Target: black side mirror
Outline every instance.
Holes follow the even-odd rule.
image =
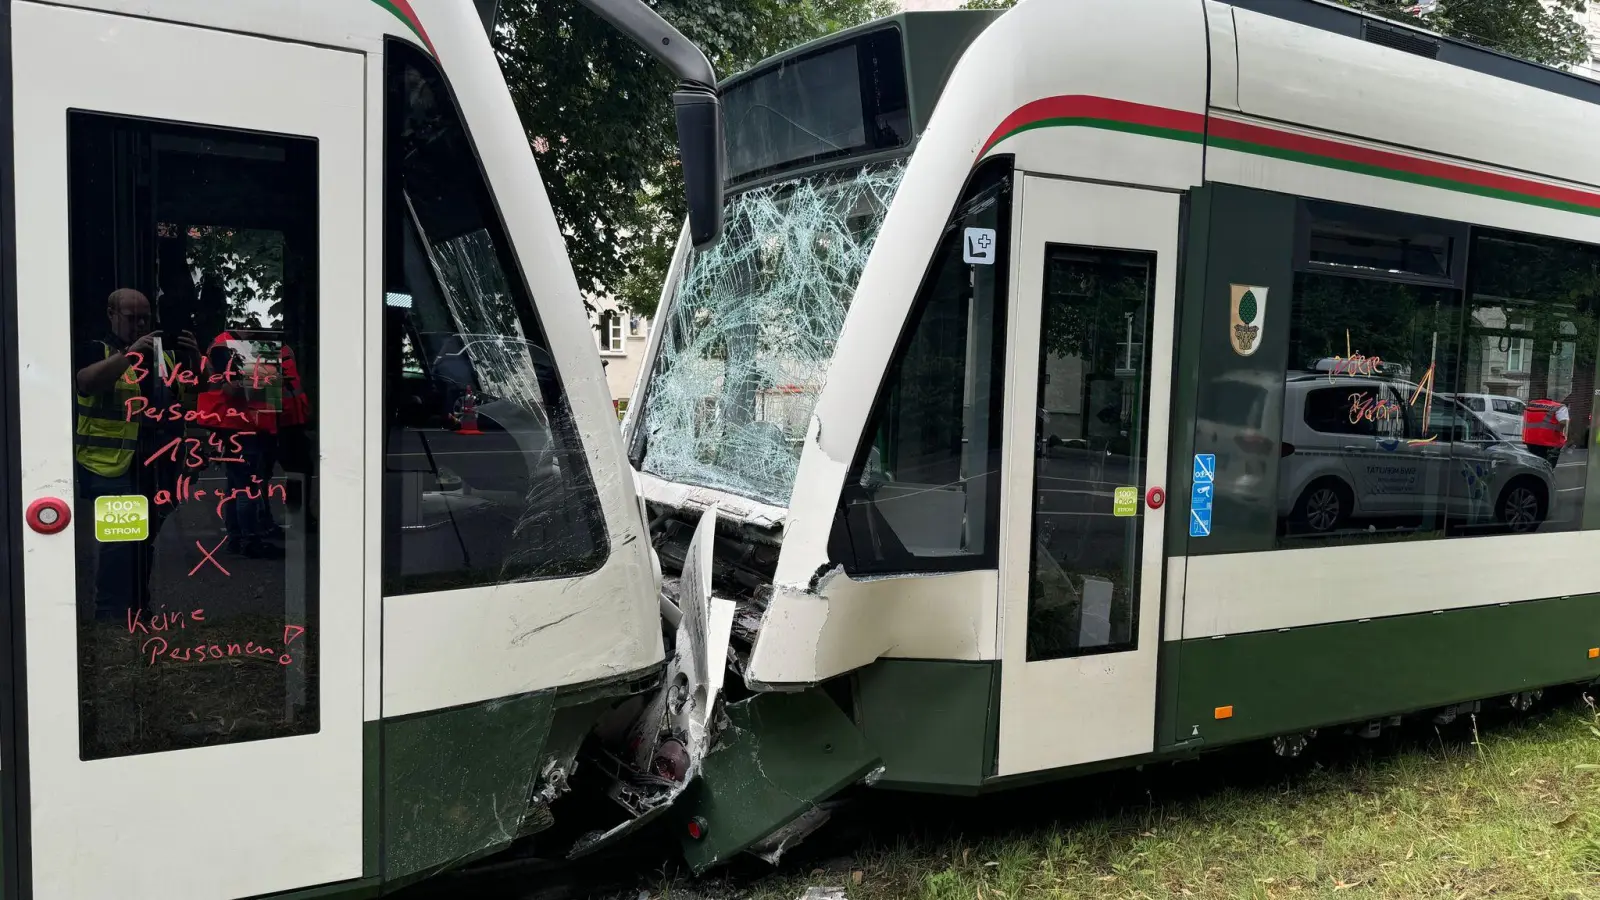
[[[717,241],[722,229],[722,201],[724,162],[723,127],[715,73],[703,52],[667,22],[643,0],[579,0],[583,4],[634,40],[672,72],[681,84],[674,97],[680,157],[685,179],[691,238],[696,249],[704,249]],[[477,0],[482,5],[492,0]]]
[[[673,94],[680,158],[685,184],[691,242],[696,249],[705,249],[719,240],[723,225],[723,195],[725,160],[723,123],[719,99],[714,91],[694,86],[687,85]]]

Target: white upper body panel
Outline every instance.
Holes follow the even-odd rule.
[[[859,443],[881,381],[940,234],[974,166],[1013,113],[1039,101],[1064,98],[1072,115],[1072,97],[1100,98],[1203,116],[1206,102],[1206,24],[1199,0],[1154,0],[1133,4],[1111,0],[1024,0],[977,37],[957,65],[911,159],[851,305],[802,455],[789,514],[775,582],[782,589],[805,590],[814,574],[827,563],[827,542],[844,476]],[[1158,141],[1104,128],[1038,128],[1001,141],[990,153],[1015,153],[1019,170],[1180,189],[1200,183],[1202,159],[1200,145]]]

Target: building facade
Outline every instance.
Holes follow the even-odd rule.
[[[620,415],[625,410],[636,382],[647,347],[651,319],[621,309],[612,298],[591,295],[586,298],[593,307],[589,317],[598,350],[605,368],[609,390]]]

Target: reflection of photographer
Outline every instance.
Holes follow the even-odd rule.
[[[169,372],[180,360],[191,369],[199,364],[199,352],[193,337],[186,329],[175,336],[176,355],[162,346],[165,333],[152,327],[151,303],[141,291],[120,288],[107,298],[108,330],[100,337],[77,344],[74,361],[76,405],[75,464],[80,535],[92,534],[93,504],[96,497],[138,495],[147,498],[150,534],[141,542],[99,542],[96,599],[96,617],[120,621],[128,611],[149,607],[149,580],[156,534],[170,508],[153,503],[156,491],[173,486],[177,474],[165,460],[144,464],[165,442],[182,433],[182,423],[154,422],[129,414],[129,403],[142,397],[148,408],[163,410],[187,400],[183,387],[168,387],[162,376],[163,367]]]

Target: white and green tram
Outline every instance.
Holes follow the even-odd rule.
[[[726,709],[687,755],[675,743],[623,773],[618,794],[641,791],[643,766],[696,779],[675,806],[689,860],[701,868],[745,850],[771,855],[826,818],[830,798],[847,785],[969,794],[1269,738],[1286,755],[1329,727],[1371,734],[1407,715],[1446,721],[1491,701],[1524,708],[1546,688],[1600,678],[1600,493],[1590,496],[1600,297],[1600,84],[1316,0],[1024,0],[1009,12],[908,13],[798,48],[722,84],[729,192],[722,243],[677,251],[625,433],[664,568],[687,566],[677,659]],[[691,539],[714,519],[712,547]]]
[[[610,706],[659,682],[664,664],[656,563],[564,242],[490,42],[496,0],[0,0],[0,385],[3,578],[0,582],[0,898],[20,900],[375,896],[545,829],[585,736]],[[585,0],[668,64],[682,84],[673,96],[699,242],[718,235],[722,163],[714,75],[702,54],[636,0]]]

